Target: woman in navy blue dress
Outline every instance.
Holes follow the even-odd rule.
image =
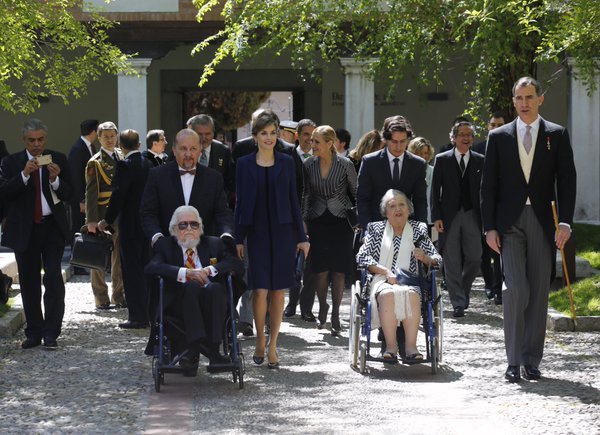
[[[254,119],[252,125],[252,134],[257,146],[257,151],[237,160],[236,185],[235,230],[238,255],[242,260],[245,255],[243,241],[247,238],[249,267],[249,284],[254,291],[253,298],[253,309],[257,334],[257,342],[253,359],[256,364],[263,364],[266,345],[264,326],[268,306],[270,317],[270,338],[268,350],[268,368],[278,368],[277,340],[282,318],[284,302],[284,290],[295,284],[294,274],[296,253],[302,249],[307,256],[309,248],[302,219],[297,195],[295,177],[295,166],[292,157],[274,150],[279,126],[277,117],[267,109]],[[268,292],[270,303],[266,301]]]

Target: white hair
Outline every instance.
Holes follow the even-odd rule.
[[[190,213],[194,215],[200,224],[200,235],[204,234],[203,233],[203,222],[196,208],[188,205],[184,205],[177,208],[174,212],[171,218],[169,225],[169,230],[171,235],[177,235],[177,225],[179,221],[180,216],[186,213]]]

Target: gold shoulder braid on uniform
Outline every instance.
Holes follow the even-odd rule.
[[[99,206],[105,206],[109,204],[110,198],[112,194],[112,191],[100,191],[100,185],[98,175],[100,175],[107,186],[111,186],[112,179],[110,178],[102,168],[102,163],[95,159],[94,161],[96,168],[96,175],[98,194],[98,200],[97,202]]]

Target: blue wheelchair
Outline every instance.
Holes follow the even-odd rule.
[[[370,295],[371,287],[369,283],[367,271],[365,267],[361,272],[361,277],[352,287],[352,296],[349,335],[349,353],[351,367],[362,374],[366,373],[367,361],[388,362],[382,358],[371,356],[371,310],[377,308],[371,306]],[[421,296],[421,316],[422,322],[419,328],[425,334],[426,348],[426,357],[417,363],[431,363],[432,374],[437,374],[442,358],[443,328],[443,302],[438,284],[436,280],[436,270],[428,269],[419,262],[419,277]]]
[[[161,277],[158,292],[158,306],[156,315],[155,332],[155,343],[153,348],[152,371],[156,393],[160,391],[161,385],[165,384],[165,373],[184,373],[185,369],[179,365],[180,360],[188,355],[189,350],[180,344],[174,345],[177,340],[184,336],[184,330],[180,320],[166,313],[164,309],[164,282]],[[239,389],[243,389],[244,385],[245,362],[240,341],[237,338],[237,322],[235,314],[232,279],[230,274],[226,280],[228,308],[227,316],[223,329],[223,354],[230,358],[230,363],[220,366],[216,370],[209,367],[208,371],[212,373],[217,372],[232,372],[233,383],[238,383]],[[184,349],[173,356],[174,348]]]

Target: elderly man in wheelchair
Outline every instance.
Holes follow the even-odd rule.
[[[223,332],[227,310],[227,297],[225,280],[228,273],[243,274],[243,264],[226,246],[220,238],[203,235],[203,225],[197,209],[191,206],[183,206],[176,208],[169,225],[171,236],[159,239],[154,246],[154,256],[145,269],[145,273],[162,277],[164,281],[164,311],[183,321],[183,329],[186,343],[181,347],[187,347],[188,352],[178,363],[184,370],[184,375],[193,376],[197,373],[199,354],[204,354],[209,360],[209,368],[231,362],[219,352],[219,346],[223,339]]]
[[[417,338],[421,315],[421,304],[417,261],[429,266],[438,267],[442,261],[428,235],[427,226],[423,223],[408,218],[413,212],[412,204],[405,194],[397,190],[389,189],[382,198],[380,208],[384,221],[370,223],[367,227],[364,242],[357,255],[357,266],[366,268],[369,273],[371,306],[376,309],[371,309],[371,329],[382,328],[386,346],[379,356],[384,362],[397,363],[399,350],[396,335],[396,328],[402,323],[405,334],[405,363],[409,364],[423,362],[423,355],[417,350]]]

